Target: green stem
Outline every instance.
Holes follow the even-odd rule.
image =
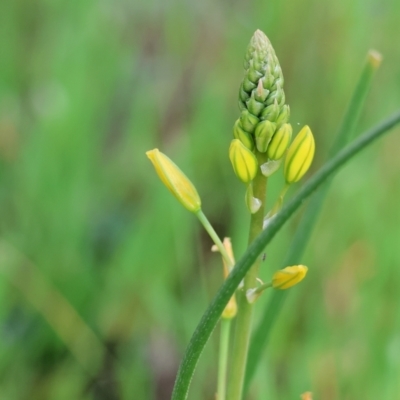
[[[265,248],[284,224],[310,195],[326,180],[339,170],[350,159],[400,122],[400,109],[398,112],[371,129],[341,151],[312,176],[298,192],[282,209],[249,247],[237,263],[220,288],[198,324],[186,350],[179,369],[172,395],[172,400],[183,400],[187,398],[190,384],[196,367],[201,354],[217,323],[225,307],[241,281]]]
[[[379,65],[379,54],[371,50],[368,54],[366,62],[347,109],[342,122],[330,151],[331,156],[336,155],[339,150],[345,146],[353,135],[357,124],[374,75]],[[266,347],[270,332],[282,308],[284,301],[289,293],[284,291],[274,291],[271,296],[263,311],[263,315],[252,337],[246,374],[244,393],[247,393],[252,378],[263,353],[263,349]],[[311,235],[313,228],[315,225],[324,200],[329,189],[332,177],[324,182],[316,194],[312,197],[298,226],[290,247],[282,265],[282,267],[300,262],[302,255]]]
[[[218,383],[217,400],[225,400],[226,396],[227,367],[228,361],[229,339],[230,337],[231,319],[223,318],[222,317],[220,325],[220,339],[219,356],[218,379]]]
[[[254,292],[256,294],[260,294],[267,289],[273,286],[272,281],[270,282],[264,283],[258,287],[256,289]]]
[[[220,252],[222,256],[225,260],[230,270],[232,269],[233,265],[233,261],[227,252],[222,242],[212,226],[205,215],[202,211],[203,210],[199,210],[196,214],[196,215],[214,242]]]
[[[234,343],[234,351],[232,355],[231,370],[228,388],[228,400],[240,400],[242,396],[243,386],[247,360],[252,321],[253,310],[254,306],[247,301],[246,290],[256,287],[259,267],[260,263],[260,258],[258,257],[244,278],[244,287],[237,292],[238,312],[236,317]],[[261,200],[262,204],[259,210],[255,213],[251,215],[248,243],[250,246],[255,239],[262,232],[266,197],[267,178],[263,176],[260,168],[253,182],[253,192],[255,197]],[[260,166],[266,161],[266,155],[257,152],[257,156]]]
[[[272,287],[272,282],[267,282],[269,283],[265,283],[256,288],[248,290],[246,293],[246,296],[249,303],[254,303],[261,294],[267,289],[271,287]]]

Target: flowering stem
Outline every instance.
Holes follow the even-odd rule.
[[[272,222],[262,232],[247,250],[243,256],[237,261],[234,268],[222,285],[202,317],[189,343],[179,368],[171,400],[183,400],[187,399],[190,384],[199,359],[223,311],[240,282],[259,257],[263,250],[270,242],[283,225],[313,192],[317,188],[340,169],[350,159],[400,122],[400,109],[399,111],[365,133],[341,151],[316,172],[276,216]]]
[[[225,400],[226,396],[226,388],[228,356],[229,344],[231,324],[231,319],[223,318],[222,317],[220,325],[220,339],[219,356],[218,379],[217,400]]]
[[[260,257],[258,257],[244,278],[244,285],[243,289],[237,291],[238,309],[235,326],[234,351],[232,355],[231,372],[228,387],[228,400],[240,400],[242,396],[243,385],[247,359],[251,329],[253,310],[253,305],[248,302],[246,296],[246,291],[256,286],[260,261]],[[261,200],[262,204],[259,210],[251,216],[248,244],[250,245],[254,240],[263,230],[263,224],[266,196],[267,178],[263,176],[259,168],[253,183],[254,196]],[[260,166],[266,161],[266,155],[257,152],[257,156]]]
[[[341,148],[346,145],[354,134],[362,110],[374,76],[380,64],[380,55],[373,51],[369,51],[363,70],[354,91],[340,127],[338,131],[332,147],[330,151],[330,156],[335,156]],[[246,373],[244,394],[248,389],[269,338],[270,333],[283,305],[285,299],[288,293],[280,291],[274,291],[269,301],[262,312],[263,316],[252,337],[249,355],[248,367]],[[325,181],[318,191],[312,198],[308,205],[296,231],[295,235],[282,266],[290,265],[300,260],[315,226],[324,201],[330,186],[332,177]]]
[[[233,261],[227,252],[222,242],[212,226],[207,218],[200,208],[200,210],[196,213],[196,215],[214,242],[222,256],[226,262],[230,271],[233,267]]]
[[[266,282],[268,283],[264,283],[255,289],[254,294],[260,294],[267,289],[271,287],[272,287],[272,282]]]

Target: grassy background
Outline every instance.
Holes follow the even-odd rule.
[[[161,185],[144,153],[157,146],[174,159],[194,181],[202,197],[205,211],[221,236],[231,236],[237,257],[245,250],[248,222],[243,199],[244,189],[231,170],[227,154],[233,122],[238,117],[237,98],[245,49],[254,29],[263,29],[274,44],[285,78],[285,90],[295,130],[308,123],[316,136],[317,152],[313,170],[322,165],[369,48],[376,48],[384,56],[358,130],[363,130],[398,109],[400,102],[400,59],[398,43],[400,4],[393,0],[344,1],[239,1],[83,0],[79,2],[39,0],[1,0],[0,5],[0,400],[129,399],[169,399],[179,360],[199,318],[221,281],[220,259],[209,252],[211,242],[192,215],[188,214]],[[302,392],[313,391],[315,399],[400,399],[400,284],[399,253],[400,143],[399,128],[346,167],[336,178],[318,225],[302,262],[310,267],[306,281],[293,290],[273,333],[251,391],[251,399],[298,399]],[[214,399],[218,335],[213,336],[202,358],[189,395],[190,400]],[[267,280],[283,259],[298,219],[298,215],[272,243],[260,277]],[[282,176],[270,180],[270,205],[282,184]],[[259,300],[259,312],[268,298]]]

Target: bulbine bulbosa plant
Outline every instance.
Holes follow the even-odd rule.
[[[172,160],[156,148],[146,153],[162,182],[185,208],[196,215],[214,242],[212,250],[221,253],[225,280],[198,325],[189,344],[178,372],[172,396],[172,400],[182,400],[187,398],[190,382],[202,351],[216,325],[220,320],[220,337],[216,399],[221,400],[239,400],[245,397],[271,327],[284,299],[285,291],[303,280],[306,276],[308,268],[299,262],[329,185],[330,179],[341,166],[361,150],[400,121],[400,112],[384,121],[347,145],[353,133],[373,76],[380,63],[380,55],[373,51],[369,52],[362,74],[355,90],[332,149],[330,159],[303,185],[285,206],[284,197],[291,185],[301,180],[311,165],[316,147],[312,129],[306,125],[295,133],[290,122],[290,109],[285,99],[283,74],[276,54],[267,36],[258,29],[252,37],[245,56],[244,77],[239,88],[239,117],[233,124],[233,137],[227,151],[234,173],[244,185],[243,191],[244,197],[243,212],[248,212],[250,223],[247,250],[236,263],[230,238],[220,238],[204,214],[201,199],[194,185]],[[283,225],[300,206],[318,187],[318,192],[314,194],[305,211],[283,265],[271,274],[271,281],[263,283],[258,277],[259,268],[266,246]],[[271,209],[266,208],[267,181],[281,168],[286,183]],[[265,290],[272,290],[271,301],[264,313],[261,324],[252,334],[252,318],[258,299]]]

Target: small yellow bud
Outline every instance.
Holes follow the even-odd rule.
[[[298,283],[303,280],[308,270],[307,266],[301,265],[297,265],[295,266],[290,266],[278,271],[273,275],[272,284],[273,288],[282,290],[290,288]]]
[[[239,139],[245,146],[251,150],[255,149],[254,148],[254,141],[250,133],[244,131],[242,127],[241,126],[240,119],[239,119],[234,123],[233,134],[234,138]]]
[[[235,173],[240,180],[245,183],[248,183],[254,179],[257,173],[258,163],[255,155],[238,139],[234,139],[231,143],[229,150],[229,156]]]
[[[275,133],[271,140],[267,150],[267,154],[269,159],[274,160],[278,160],[283,157],[284,154],[289,145],[292,135],[292,128],[290,124],[286,123],[281,126]]]
[[[151,161],[160,179],[169,190],[185,208],[194,213],[198,212],[201,208],[201,201],[196,189],[192,183],[173,161],[157,149],[154,149],[146,152],[146,154]]]
[[[285,160],[284,171],[286,182],[290,184],[298,181],[302,178],[309,168],[313,159],[315,150],[315,143],[313,135],[309,127],[305,125],[298,134],[290,146]]]

